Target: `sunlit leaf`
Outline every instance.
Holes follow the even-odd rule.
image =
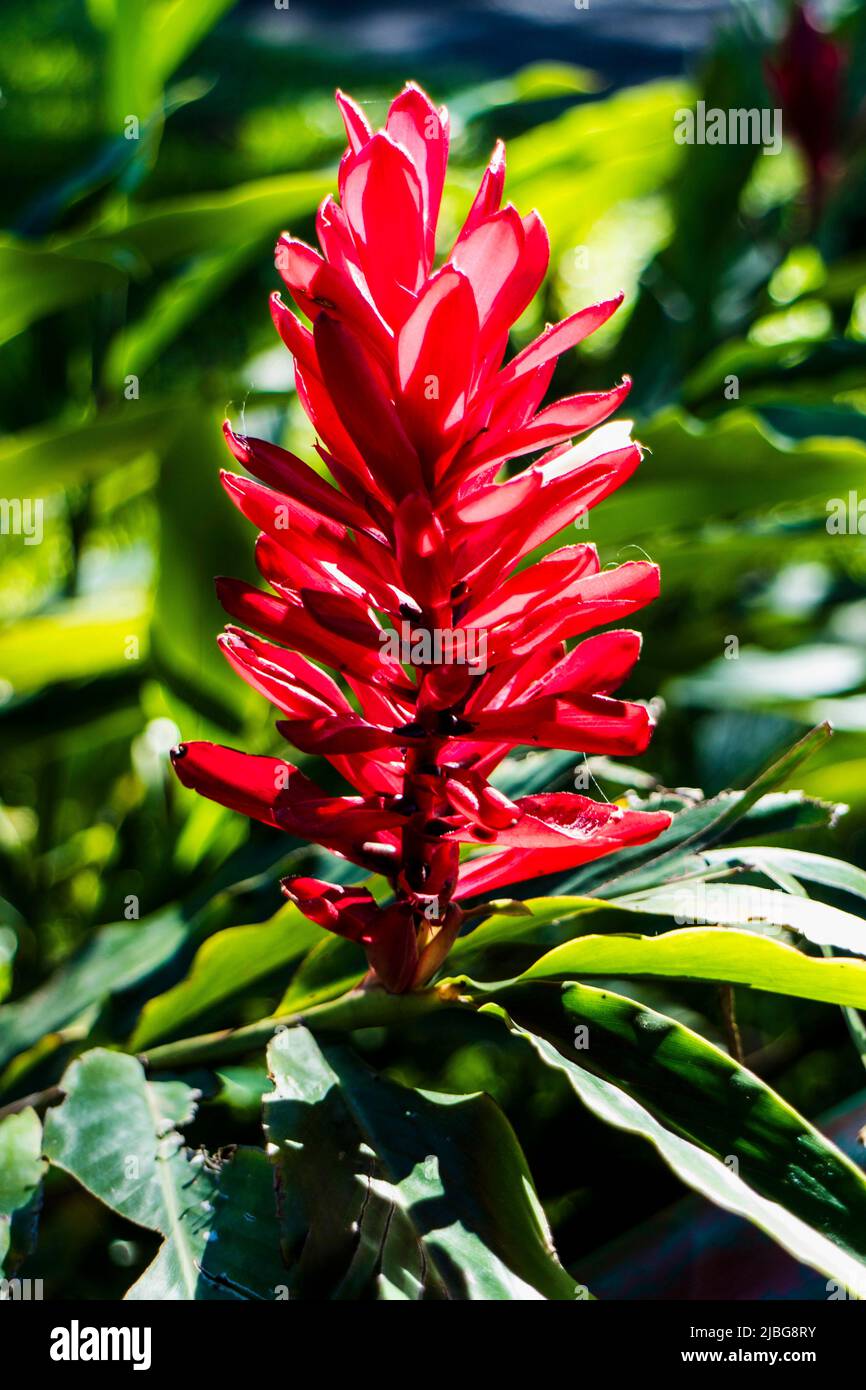
[[[746,931],[699,927],[664,933],[658,936],[585,935],[556,948],[539,958],[522,978],[570,980],[583,975],[663,977],[735,983],[762,990],[843,1005],[866,1008],[866,962],[858,960],[828,960],[809,957],[791,946]]]

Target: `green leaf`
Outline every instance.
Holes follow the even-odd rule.
[[[132,372],[141,377],[192,320],[197,318],[241,270],[258,245],[254,243],[233,247],[219,254],[196,259],[189,268],[176,274],[154,294],[143,314],[132,323],[125,324],[112,341],[107,351],[102,375],[107,390],[120,391],[127,375]]]
[[[522,1152],[508,1123],[489,1097],[412,1091],[372,1071],[344,1046],[317,1043],[307,1029],[284,1029],[269,1046],[269,1065],[277,1089],[265,1098],[266,1131],[279,1169],[284,1258],[291,1265],[290,1286],[293,1297],[341,1300],[373,1295],[382,1299],[456,1298],[474,1300],[573,1299],[576,1287],[557,1260]]]
[[[466,90],[449,99],[449,110],[465,123],[473,122],[502,106],[596,93],[604,84],[598,75],[588,69],[565,63],[547,61],[530,64],[511,75],[484,83],[474,83]]]
[[[67,1098],[47,1115],[43,1148],[49,1161],[71,1175],[101,1201],[128,1220],[164,1235],[164,1242],[154,1262],[131,1293],[131,1297],[194,1299],[216,1185],[202,1153],[192,1154],[184,1148],[178,1129],[193,1118],[197,1093],[180,1081],[149,1082],[140,1063],[133,1057],[97,1049],[72,1062],[60,1082]]]
[[[127,114],[136,114],[143,123],[159,100],[164,84],[225,12],[234,4],[236,0],[89,0],[90,19],[107,33],[109,60],[108,122],[112,130],[120,127]]]
[[[766,651],[756,647],[742,647],[735,662],[722,655],[697,672],[673,680],[666,688],[670,697],[679,705],[716,709],[721,707],[758,708],[780,702],[787,706],[826,695],[837,695],[860,687],[866,677],[866,652],[842,643],[823,641],[803,644],[786,651]]]
[[[13,1057],[31,1047],[47,1034],[62,1028],[111,995],[133,987],[168,962],[188,941],[195,925],[178,906],[172,906],[151,918],[136,922],[112,924],[97,931],[70,960],[53,973],[39,989],[19,1000],[4,1006],[0,1015],[0,1067],[5,1066]]]
[[[547,953],[526,971],[522,979],[570,980],[583,975],[626,976],[659,976],[742,984],[757,989],[836,1004],[866,1008],[866,962],[842,959],[827,960],[810,957],[790,946],[743,930],[691,928],[655,936],[582,936]]]
[[[860,955],[866,955],[866,921],[862,918],[814,899],[754,886],[692,880],[656,888],[642,894],[616,899],[619,905],[639,913],[658,914],[675,917],[678,922],[706,923],[724,926],[741,926],[757,931],[766,926],[786,927],[818,945],[833,945]]]
[[[851,1287],[862,1287],[866,1258],[866,1178],[851,1161],[757,1077],[688,1028],[633,1001],[590,986],[533,982],[504,987],[497,998],[546,1063],[564,1074],[583,1103],[605,1121],[649,1139],[682,1180],[718,1204],[753,1221],[798,1259]]]
[[[110,7],[108,93],[109,101],[107,114],[109,129],[114,133],[121,129],[124,119],[131,114],[137,116],[142,125],[151,116],[153,107],[159,96],[159,85],[155,79],[150,54],[151,41],[150,22],[154,7],[153,0],[108,0]]]
[[[562,115],[509,141],[509,194],[518,204],[541,208],[555,249],[583,243],[595,224],[616,203],[648,196],[664,186],[683,159],[683,149],[672,139],[673,113],[690,100],[691,88],[681,81],[658,81],[623,90],[602,99],[573,106]]]
[[[611,896],[663,882],[676,874],[685,858],[732,834],[739,823],[790,776],[797,767],[827,741],[831,733],[828,724],[821,724],[795,743],[758,776],[744,791],[726,793],[678,812],[669,828],[650,844],[620,851],[616,856],[587,865],[562,884],[564,890],[597,896]],[[789,793],[795,802],[803,800],[802,793]],[[656,803],[651,799],[645,806],[654,809]]]
[[[0,440],[0,485],[7,496],[43,496],[47,490],[89,481],[151,452],[160,453],[183,426],[185,418],[179,402],[165,401],[154,408],[131,400],[121,408],[107,411],[96,420],[72,425],[67,422],[53,422]]]
[[[272,1166],[263,1150],[241,1147],[224,1164],[210,1159],[210,1172],[217,1184],[212,1196],[203,1203],[199,1219],[204,1245],[197,1265],[198,1277],[193,1294],[178,1294],[171,1245],[166,1241],[154,1261],[124,1296],[129,1301],[158,1301],[180,1297],[203,1301],[275,1301],[286,1297],[286,1272],[281,1260]]]
[[[790,875],[795,879],[819,884],[825,887],[843,891],[866,900],[866,872],[862,869],[838,859],[805,851],[771,846],[742,846],[734,848],[705,851],[702,856],[710,869],[729,866],[755,870],[770,875],[780,871]]]
[[[195,1294],[196,1301],[280,1301],[287,1296],[286,1271],[281,1260],[273,1168],[263,1149],[241,1147],[220,1167]],[[156,1269],[154,1264],[127,1294],[127,1299],[148,1300],[161,1296],[155,1282]]]
[[[840,542],[825,530],[828,498],[844,498],[861,487],[866,455],[866,443],[852,438],[812,437],[797,442],[777,433],[753,411],[729,407],[712,421],[698,420],[674,406],[641,424],[637,436],[652,452],[628,484],[591,513],[588,531],[581,538],[617,553],[625,536],[662,566],[665,598],[688,596],[693,604],[718,604],[720,595],[736,593],[744,569],[765,565],[771,573],[779,566],[781,520],[777,512],[782,498],[787,509],[802,508],[817,524],[808,528],[784,529],[785,560],[791,563],[801,549],[808,549],[810,560],[822,555],[832,567]],[[706,564],[696,572],[693,551],[699,543]],[[716,392],[720,398],[725,374],[718,377]],[[699,454],[702,467],[695,469],[694,460]]]
[[[51,610],[0,630],[0,667],[14,694],[26,694],[57,681],[68,681],[99,676],[130,668],[130,651],[136,652],[136,660],[147,657],[150,604],[144,592],[134,591],[100,595],[93,601],[79,599],[63,602]]]
[[[10,339],[46,314],[81,304],[101,292],[122,286],[125,279],[123,272],[107,258],[88,258],[83,247],[80,254],[66,254],[35,244],[29,244],[4,236],[0,241],[0,344]]]
[[[463,972],[478,978],[501,980],[509,973],[518,974],[539,957],[581,934],[629,930],[631,923],[629,912],[599,899],[564,896],[528,899],[521,905],[526,911],[517,916],[510,910],[496,911],[497,903],[490,903],[491,915],[456,941],[446,960],[447,970]]]
[[[164,0],[158,7],[154,7],[149,62],[156,79],[163,82],[171,75],[225,13],[234,6],[237,0]]]
[[[0,925],[0,1004],[6,999],[11,991],[13,979],[13,962],[18,948],[18,938],[16,932],[12,930],[11,926]],[[4,900],[0,900],[0,913],[9,912],[9,916],[14,920],[13,909]]]
[[[47,1165],[42,1157],[42,1126],[35,1109],[27,1108],[0,1119],[0,1272],[7,1270],[15,1255],[14,1228],[16,1219],[37,1203],[43,1174]]]
[[[660,414],[640,433],[654,452],[653,481],[676,482],[678,491],[671,514],[665,517],[665,527],[678,528],[693,523],[703,527],[707,517],[740,519],[774,508],[783,495],[786,504],[817,501],[822,519],[826,519],[826,498],[845,495],[848,486],[855,486],[866,456],[866,445],[853,439],[818,437],[795,442],[779,435],[748,409],[731,409],[709,422],[699,421],[675,407]],[[697,449],[703,463],[699,475],[687,465]],[[699,512],[712,494],[710,510]],[[720,477],[725,479],[724,491],[716,490]],[[644,487],[644,502],[652,505]],[[824,532],[823,541],[833,541]]]
[[[131,1051],[139,1051],[159,1040],[174,1035],[192,1020],[218,1005],[233,1000],[258,981],[264,981],[274,970],[291,965],[321,939],[323,930],[304,917],[293,904],[287,904],[267,922],[229,928],[208,938],[199,949],[185,978],[171,989],[150,999],[144,1007],[129,1046]]]
[[[67,1100],[49,1113],[45,1134],[45,1152],[50,1162],[62,1168],[119,1215],[166,1237],[155,1259],[125,1295],[131,1301],[191,1300],[202,1301],[278,1300],[286,1275],[281,1261],[272,1168],[263,1150],[239,1147],[228,1162],[220,1163],[185,1148],[178,1130],[194,1117],[197,1093],[181,1081],[151,1082],[135,1058],[96,1049],[72,1063],[62,1081]]]
[[[763,927],[783,926],[820,945],[830,941],[857,954],[866,954],[866,922],[859,917],[812,899],[758,887],[705,881],[707,852],[694,857],[695,878],[675,878],[671,883],[636,894],[613,898],[553,896],[528,899],[521,904],[526,913],[517,916],[512,910],[496,911],[497,903],[490,903],[491,915],[457,939],[447,959],[447,969],[485,980],[497,980],[526,971],[535,962],[571,942],[648,930],[640,918],[653,917],[652,936],[687,922],[749,929],[736,935],[758,934]],[[836,861],[825,861],[839,866],[826,874],[840,887],[843,880],[855,882],[860,871]],[[720,851],[719,864],[727,863],[728,851]],[[809,873],[819,873],[818,865],[809,864]],[[773,856],[787,851],[770,851],[767,868]],[[745,852],[746,862],[751,862],[752,850]],[[820,860],[821,856],[805,856],[811,860]],[[851,868],[850,878],[842,872]]]
[[[214,254],[251,241],[278,235],[281,230],[314,211],[323,197],[330,192],[334,181],[332,172],[303,171],[239,184],[227,190],[204,192],[131,207],[127,221],[117,230],[101,231],[98,227],[76,235],[55,239],[50,245],[59,252],[71,255],[112,258],[127,264],[135,257],[141,270],[152,269],[167,262]]]
[[[318,1004],[335,998],[358,985],[365,975],[367,968],[362,949],[359,945],[328,932],[312,948],[297,968],[275,1012],[281,1014],[306,1010]]]

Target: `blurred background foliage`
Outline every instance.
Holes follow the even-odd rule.
[[[826,717],[838,732],[793,781],[848,813],[789,841],[866,866],[866,181],[864,173],[866,14],[858,4],[836,4],[823,13],[841,54],[824,183],[817,197],[806,132],[786,122],[782,153],[767,157],[757,145],[687,146],[674,141],[675,112],[702,99],[712,108],[776,106],[767,68],[789,21],[789,6],[504,4],[488,8],[271,4],[261,0],[5,0],[0,58],[0,408],[0,498],[43,502],[43,538],[0,534],[0,1000],[0,1088],[11,1099],[52,1082],[81,1038],[156,1037],[262,1016],[289,990],[295,1000],[357,970],[354,951],[280,909],[277,875],[290,863],[340,877],[346,866],[184,792],[170,776],[166,753],[178,737],[218,739],[255,752],[278,749],[269,708],[229,672],[214,643],[223,618],[212,591],[216,573],[253,578],[251,533],[218,488],[222,418],[311,456],[312,438],[267,311],[274,238],[284,227],[311,241],[315,206],[332,187],[343,138],[332,89],[349,88],[376,124],[405,78],[416,78],[452,111],[454,147],[441,236],[449,244],[496,136],[508,137],[508,198],[543,215],[553,243],[551,279],[514,334],[518,349],[548,322],[621,287],[627,302],[614,321],[559,367],[559,395],[632,375],[636,434],[651,450],[634,480],[596,512],[576,538],[596,541],[607,564],[646,554],[662,565],[663,598],[641,618],[645,654],[628,694],[659,697],[665,711],[640,779],[642,786],[741,788],[782,745]],[[682,1192],[654,1157],[586,1117],[564,1119],[561,1094],[524,1086],[521,1056],[425,1034],[422,1084],[489,1089],[517,1123],[567,1261],[587,1255],[611,1229],[605,1187],[627,1170],[634,1181],[617,1191],[616,1225],[625,1232]],[[863,1075],[837,1012],[776,997],[749,996],[740,1017],[747,1048],[784,1095],[812,1116],[859,1088]],[[151,1251],[136,1233],[57,1177],[39,1260],[52,1292],[114,1297]],[[228,1068],[198,1121],[203,1141],[221,1143],[227,1107],[241,1136],[257,1115],[261,1070]],[[717,1000],[707,987],[644,995],[715,1036]],[[540,785],[570,784],[572,761],[542,767]],[[827,529],[837,498],[847,508],[848,530]],[[608,767],[593,794],[622,794]]]

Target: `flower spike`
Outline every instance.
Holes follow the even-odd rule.
[[[508,799],[488,779],[516,746],[538,746],[609,755],[642,753],[652,736],[653,718],[645,705],[615,697],[640,655],[640,634],[626,627],[585,635],[629,616],[658,595],[658,568],[645,560],[603,569],[593,545],[565,544],[533,562],[531,554],[624,483],[642,459],[627,422],[604,423],[622,405],[631,383],[543,404],[558,359],[606,322],[622,302],[620,295],[580,309],[505,362],[510,329],[538,291],[547,269],[550,245],[540,216],[503,203],[506,152],[498,143],[461,231],[441,266],[433,260],[448,154],[448,116],[411,82],[391,103],[383,131],[374,131],[358,103],[337,92],[349,144],[339,174],[339,202],[327,197],[317,216],[318,251],[285,232],[277,245],[276,266],[307,327],[277,293],[270,299],[275,328],[294,359],[296,387],[328,474],[269,442],[225,431],[229,451],[247,475],[223,474],[228,497],[259,532],[254,553],[266,590],[232,579],[217,579],[217,595],[232,619],[219,643],[233,670],[278,710],[277,728],[290,745],[329,760],[353,791],[331,796],[287,761],[203,743],[182,744],[171,756],[182,785],[273,828],[309,840],[387,881],[392,896],[312,878],[287,878],[283,892],[308,918],[364,948],[374,979],[394,993],[421,987],[439,970],[463,921],[465,900],[541,875],[561,871],[651,840],[670,824],[667,812],[645,813],[563,792]],[[512,461],[547,450],[520,470]]]

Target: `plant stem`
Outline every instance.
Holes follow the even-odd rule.
[[[52,1085],[41,1091],[29,1094],[7,1104],[0,1108],[0,1120],[29,1108],[41,1110],[57,1104],[64,1099],[66,1094],[60,1086]]]
[[[744,1064],[744,1057],[742,1041],[737,1022],[734,989],[730,983],[719,985],[719,994],[726,1037],[729,1053],[740,1064]]]
[[[278,1029],[304,1024],[315,1031],[345,1032],[360,1028],[407,1024],[443,1006],[474,1007],[474,1002],[467,996],[460,996],[453,985],[400,995],[389,994],[380,989],[354,990],[339,998],[296,1013],[270,1017],[245,1026],[184,1039],[157,1046],[140,1055],[139,1059],[148,1069],[164,1069],[232,1059],[267,1044]]]

